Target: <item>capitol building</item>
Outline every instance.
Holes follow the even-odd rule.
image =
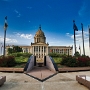
[[[41,28],[41,26],[39,26],[39,28],[36,33],[34,37],[34,41],[33,43],[32,41],[30,46],[18,46],[22,48],[23,52],[23,53],[27,53],[25,52],[33,54],[35,57],[36,55],[36,58],[37,60],[42,59],[44,59],[44,56],[48,55],[50,53],[56,53],[61,54],[72,55],[73,53],[73,51],[72,46],[49,46],[49,43],[46,43],[46,38],[44,33]],[[7,48],[10,48],[8,45]]]

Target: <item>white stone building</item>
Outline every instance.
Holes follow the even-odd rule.
[[[31,42],[31,46],[19,46],[23,49],[23,53],[27,52],[30,53],[31,53],[36,56],[36,60],[43,60],[44,58],[44,56],[48,55],[50,53],[56,53],[63,54],[72,55],[73,53],[73,51],[72,46],[49,46],[48,42],[47,44],[46,42],[46,38],[44,33],[41,29],[41,26],[40,26],[34,37],[34,43]],[[6,47],[9,48],[9,46]]]

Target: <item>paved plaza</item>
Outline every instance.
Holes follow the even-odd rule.
[[[27,74],[21,73],[12,73],[0,72],[0,76],[6,76],[6,81],[3,86],[0,87],[0,90],[87,90],[89,89],[84,86],[79,84],[76,80],[76,75],[86,75],[90,76],[90,71],[86,71],[84,72],[71,72],[63,73],[59,73],[56,75],[43,82],[41,82],[31,77],[26,75]]]

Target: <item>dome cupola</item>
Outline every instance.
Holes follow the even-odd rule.
[[[46,43],[46,38],[43,31],[41,29],[41,25],[40,25],[38,30],[35,35],[34,40],[35,43]]]

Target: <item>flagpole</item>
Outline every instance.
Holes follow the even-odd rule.
[[[4,30],[4,47],[3,56],[5,56],[5,49],[6,37],[6,31],[8,26],[7,23],[7,15],[5,18]]]
[[[90,26],[88,26],[89,30],[89,50],[90,48]]]
[[[75,54],[76,52],[76,40],[75,33],[75,29],[74,32],[74,42]]]
[[[84,43],[84,39],[83,28],[83,24],[81,23],[82,32],[82,36],[83,46],[83,53],[85,57],[85,50]]]
[[[75,31],[78,31],[78,29],[76,25],[75,26],[75,21],[73,19],[73,23],[74,35],[74,42],[75,54],[76,52],[76,42]]]
[[[81,57],[81,48],[79,44],[80,55]]]

